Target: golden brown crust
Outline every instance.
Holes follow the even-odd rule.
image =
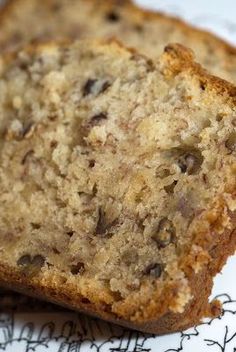
[[[170,44],[165,47],[165,53],[164,60],[167,64],[167,70],[165,70],[165,74],[168,71],[173,75],[179,74],[180,72],[187,71],[191,73],[195,76],[199,78],[199,82],[205,90],[209,86],[210,89],[214,89],[216,92],[224,97],[228,100],[228,98],[235,107],[236,101],[236,86],[218,77],[214,76],[207,71],[199,64],[194,61],[194,54],[191,50],[186,48],[180,44]]]

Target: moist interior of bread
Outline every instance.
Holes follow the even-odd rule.
[[[0,44],[2,48],[8,50],[13,47],[33,40],[42,41],[67,37],[76,39],[81,38],[111,38],[115,37],[119,39],[127,45],[138,49],[149,57],[156,58],[162,53],[164,46],[168,43],[180,43],[194,50],[198,61],[211,72],[220,77],[232,82],[236,82],[236,56],[233,50],[229,50],[217,39],[213,36],[207,35],[199,31],[189,28],[175,20],[158,14],[145,15],[145,13],[130,5],[130,1],[108,1],[106,2],[97,0],[48,0],[44,2],[33,0],[15,0],[16,3],[9,12],[7,11],[3,20],[2,29],[0,36]]]
[[[212,206],[212,201],[223,196],[230,198],[224,186],[231,182],[236,147],[235,112],[214,93],[200,83],[198,77],[184,72],[172,78],[163,73],[161,60],[157,65],[137,54],[122,49],[115,44],[97,46],[84,42],[65,47],[47,46],[31,52],[23,51],[7,63],[2,62],[0,85],[0,129],[1,137],[0,160],[0,244],[1,262],[31,279],[48,273],[52,275],[59,273],[78,287],[78,292],[83,292],[83,287],[89,284],[100,290],[107,290],[117,302],[146,286],[151,290],[162,290],[168,283],[177,282],[183,287],[178,303],[173,309],[180,312],[191,297],[186,276],[179,266],[178,258],[190,249],[194,240],[194,229],[202,214]],[[193,267],[196,273],[202,265],[196,254],[205,252],[199,245],[193,244]]]

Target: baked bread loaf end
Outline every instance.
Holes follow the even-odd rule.
[[[178,19],[159,13],[143,10],[128,0],[108,0],[104,1],[98,0],[12,0],[7,2],[0,14],[0,51],[9,50],[33,41],[57,40],[64,38],[80,39],[85,38],[109,38],[114,37],[119,39],[127,46],[136,48],[142,53],[154,59],[160,56],[166,44],[172,42],[179,43],[194,50],[198,62],[215,75],[236,83],[236,49],[210,33],[194,28]]]
[[[236,92],[233,86],[206,73],[194,60],[191,52],[179,45],[168,45],[156,64],[132,50],[126,49],[116,42],[102,43],[85,41],[76,43],[50,44],[26,48],[19,53],[2,57],[0,65],[0,280],[2,285],[139,330],[161,334],[183,329],[199,322],[203,316],[220,314],[218,302],[208,303],[214,275],[220,271],[228,255],[233,254],[236,246],[235,226],[236,118]]]

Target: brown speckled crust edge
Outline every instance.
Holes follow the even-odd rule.
[[[52,286],[43,287],[38,280],[34,285],[25,277],[21,274],[13,271],[8,267],[0,266],[0,275],[1,285],[25,294],[52,302],[63,306],[72,309],[101,318],[110,322],[134,329],[150,333],[161,334],[183,330],[200,322],[203,317],[208,316],[213,317],[219,315],[221,311],[219,302],[215,301],[208,303],[208,298],[211,292],[213,284],[212,277],[220,271],[228,257],[233,254],[236,247],[236,230],[232,232],[228,231],[224,234],[224,240],[215,245],[211,251],[212,261],[207,267],[197,275],[193,275],[190,282],[194,298],[186,307],[185,312],[176,314],[169,312],[157,320],[148,321],[144,323],[134,323],[118,318],[114,314],[97,309],[95,305],[84,303],[84,298],[78,295],[76,290],[69,292],[61,287],[56,288]]]
[[[163,304],[161,312],[154,304],[151,311],[147,305],[149,312],[145,317],[134,320],[131,312],[129,320],[125,315],[117,316],[111,312],[111,307],[106,304],[89,302],[87,297],[82,297],[78,292],[76,285],[72,286],[63,285],[63,280],[60,284],[60,276],[57,281],[44,280],[39,276],[32,279],[25,277],[22,273],[0,264],[0,281],[2,285],[28,294],[34,296],[45,299],[72,309],[78,310],[130,328],[157,334],[162,334],[177,331],[193,325],[199,322],[202,317],[218,315],[221,309],[218,302],[207,303],[211,291],[215,274],[220,271],[226,260],[229,255],[233,254],[236,248],[236,233],[235,226],[236,220],[234,214],[229,214],[233,225],[231,230],[226,229],[223,233],[217,233],[217,227],[221,221],[219,212],[216,229],[212,223],[210,236],[211,240],[206,241],[205,237],[201,237],[197,239],[197,244],[204,243],[204,250],[208,251],[212,259],[208,264],[203,267],[199,274],[195,274],[192,269],[189,270],[187,263],[183,263],[182,269],[184,270],[189,281],[192,292],[193,299],[187,304],[183,313],[176,313],[170,312],[167,308],[170,300],[174,298],[174,287],[167,297],[161,297]],[[207,85],[206,90],[213,92],[235,108],[236,104],[236,90],[233,85],[225,81],[210,75],[203,70],[200,65],[196,64],[193,59],[193,55],[191,51],[178,44],[173,44],[167,46],[160,62],[163,62],[163,74],[170,77],[179,73],[186,73]],[[109,50],[113,50],[116,52],[127,53],[127,49],[117,41],[113,43],[109,40]],[[31,53],[39,52],[45,48],[58,45],[51,43],[36,46],[31,44],[26,50]],[[9,64],[16,54],[8,54],[5,61]],[[215,209],[219,211],[225,204],[217,205]],[[97,41],[93,45],[108,45]],[[132,48],[130,51],[133,57],[136,51]],[[126,312],[129,311],[129,307],[126,303]],[[141,57],[137,53],[137,58]],[[148,58],[146,62],[151,62]]]
[[[103,7],[104,11],[108,11],[112,10],[116,6],[125,6],[128,12],[129,11],[131,16],[135,16],[140,19],[149,20],[157,20],[173,24],[177,27],[181,29],[188,37],[196,38],[200,41],[208,40],[215,45],[215,49],[220,50],[225,54],[226,61],[230,61],[232,56],[236,56],[236,47],[228,43],[214,34],[204,30],[195,27],[182,20],[182,19],[159,12],[143,9],[133,3],[129,0],[108,0],[104,1],[96,0],[83,0],[93,2],[97,6]],[[23,6],[22,3],[26,0],[10,0],[5,3],[0,10],[0,28],[1,26],[3,29],[5,17],[9,16],[11,12],[13,12],[14,8]],[[44,0],[43,5],[48,7],[52,1],[52,0]]]

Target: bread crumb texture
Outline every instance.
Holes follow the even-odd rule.
[[[0,50],[10,50],[26,42],[51,40],[65,38],[109,38],[116,37],[129,46],[137,48],[141,52],[152,58],[157,58],[162,52],[166,43],[177,42],[193,49],[197,56],[197,61],[216,75],[236,83],[236,49],[227,44],[213,35],[203,31],[195,29],[180,20],[158,13],[142,10],[127,0],[108,0],[104,1],[96,0],[46,0],[42,1],[34,0],[12,0],[5,7],[0,14],[1,29],[0,34]]]
[[[117,42],[103,43],[83,41],[70,44],[31,47],[2,59],[0,81],[0,262],[2,267],[8,268],[36,292],[53,290],[62,296],[67,294],[79,307],[89,303],[98,311],[109,312],[121,319],[138,323],[158,318],[168,312],[183,313],[187,304],[194,298],[191,280],[212,262],[212,251],[224,238],[225,231],[234,231],[235,225],[231,217],[236,208],[235,192],[236,154],[236,124],[235,89],[229,84],[208,75],[194,61],[191,53],[179,45],[169,45],[156,64],[134,51],[126,50]]]

